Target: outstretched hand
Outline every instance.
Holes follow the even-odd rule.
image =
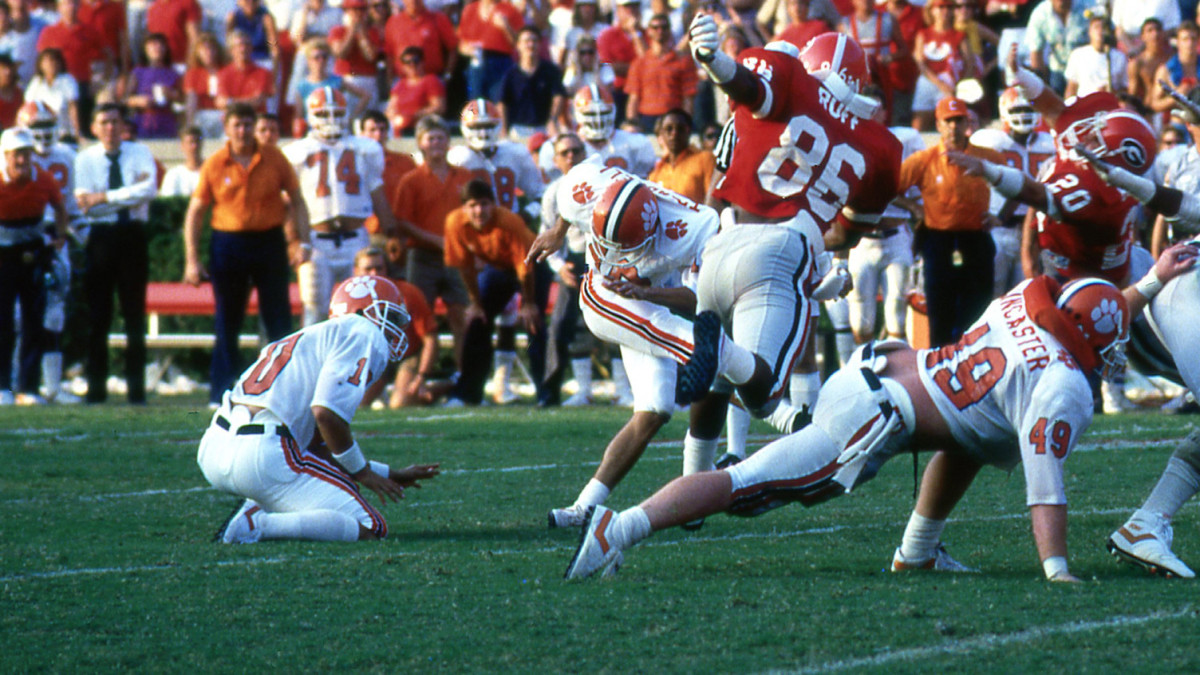
[[[419,488],[422,486],[417,481],[431,479],[440,474],[440,463],[425,465],[411,465],[403,469],[395,470],[391,470],[390,479],[395,482],[406,488],[410,487]]]
[[[385,478],[374,473],[368,466],[352,476],[362,486],[370,489],[378,495],[382,504],[386,506],[387,500],[398,501],[404,497],[404,486],[389,478]]]
[[[1092,167],[1095,173],[1108,184],[1110,182],[1111,172],[1113,167],[1089,149],[1081,146],[1075,146],[1072,150],[1085,159]]]
[[[1182,242],[1165,249],[1154,264],[1154,272],[1160,281],[1164,284],[1190,270],[1196,265],[1200,250],[1194,242]]]
[[[952,150],[946,150],[946,156],[950,163],[963,169],[967,175],[978,176],[984,176],[985,168],[984,160],[960,151]]]

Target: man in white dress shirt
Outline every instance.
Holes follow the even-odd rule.
[[[91,226],[86,249],[85,282],[89,327],[87,373],[88,384],[87,403],[102,403],[107,397],[108,359],[107,333],[112,322],[114,289],[117,295],[124,321],[127,338],[125,365],[129,402],[136,405],[145,403],[144,369],[146,357],[145,338],[145,302],[148,279],[148,253],[145,226],[149,210],[148,205],[157,193],[157,169],[151,151],[142,143],[121,141],[123,108],[116,104],[104,104],[97,107],[92,119],[92,130],[99,142],[79,153],[76,159],[76,201]]]

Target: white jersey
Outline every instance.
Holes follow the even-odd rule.
[[[641,179],[617,167],[602,167],[597,160],[588,160],[573,168],[562,180],[558,188],[557,207],[560,215],[575,228],[588,236],[588,265],[603,277],[639,280],[655,287],[677,287],[684,283],[684,274],[699,269],[703,247],[719,228],[719,218],[716,211],[653,183]],[[591,235],[592,213],[599,198],[612,182],[624,176],[638,181],[653,191],[659,204],[659,226],[654,235],[653,244],[635,257],[614,263],[604,260]]]
[[[315,224],[339,217],[347,217],[365,219],[373,214],[371,193],[383,184],[384,155],[381,146],[373,140],[347,134],[333,142],[325,142],[309,136],[288,144],[282,151],[296,171],[308,211],[310,222]]]
[[[1075,360],[1052,334],[1034,323],[1027,313],[1025,291],[1031,282],[1026,281],[990,304],[987,310],[958,343],[918,352],[918,367],[922,382],[958,442],[977,461],[1007,469],[1023,462],[1027,489],[1027,504],[1065,504],[1061,465],[1091,421],[1093,413],[1091,388]]]
[[[916,152],[926,149],[926,144],[922,135],[919,131],[906,126],[894,126],[887,129],[902,143],[902,161]],[[882,214],[882,218],[892,218],[906,220],[911,216],[908,211],[890,203]],[[920,189],[913,185],[903,196],[920,201]]]
[[[31,156],[34,163],[42,170],[50,174],[60,186],[64,199],[64,204],[69,222],[82,217],[82,213],[77,204],[75,197],[75,159],[77,153],[65,144],[57,143],[51,147],[46,155],[41,155],[35,152]],[[54,211],[52,207],[47,206],[44,218],[46,222],[54,222]]]
[[[1020,170],[1030,176],[1037,176],[1043,164],[1056,153],[1052,136],[1047,132],[1035,131],[1029,135],[1024,145],[1020,144],[1010,135],[998,129],[981,129],[970,136],[970,143],[978,147],[989,148],[1003,155],[1007,166]],[[1007,199],[992,187],[988,213],[998,215]],[[1014,211],[1014,216],[1023,216],[1029,207],[1021,203]]]
[[[543,178],[528,150],[521,144],[505,140],[499,140],[493,153],[486,154],[464,146],[455,146],[448,151],[447,160],[450,164],[470,170],[476,178],[491,181],[498,205],[515,212],[519,210],[516,193],[518,189],[529,199],[540,200],[545,189]]]
[[[648,136],[617,129],[609,140],[603,145],[598,147],[587,141],[583,141],[588,160],[597,156],[603,165],[619,167],[641,178],[646,178],[653,169],[658,159],[653,143]],[[554,164],[554,143],[546,142],[539,151],[538,166],[549,181],[563,175]]]
[[[159,193],[161,197],[190,197],[195,190],[199,183],[200,175],[199,170],[192,171],[185,165],[181,164],[171,168],[165,174]]]
[[[267,408],[285,424],[301,448],[307,448],[313,437],[316,426],[311,406],[327,407],[349,423],[371,382],[384,374],[389,361],[389,347],[381,329],[369,320],[357,315],[349,315],[309,326],[263,348],[256,363],[242,374],[230,395],[230,402]]]

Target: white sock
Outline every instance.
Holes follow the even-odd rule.
[[[262,539],[285,539],[315,541],[333,541],[352,542],[358,540],[359,530],[359,523],[349,516],[334,510],[313,510],[300,512],[280,513],[263,513],[257,520],[262,533]]]
[[[593,477],[585,486],[579,495],[574,506],[585,508],[596,505],[603,504],[611,492],[610,488]]]
[[[718,445],[718,439],[705,440],[693,437],[689,431],[685,437],[683,455],[683,470],[682,475],[686,476],[695,473],[706,471],[710,471],[714,469],[713,463]]]
[[[840,361],[840,365],[844,365],[850,358],[857,346],[853,333],[848,330],[842,331],[840,330],[835,333],[835,339],[836,349]]]
[[[1189,499],[1200,491],[1200,474],[1187,462],[1175,457],[1171,457],[1160,479],[1142,507],[1143,510],[1161,514],[1169,520]]]
[[[751,379],[755,371],[756,363],[753,352],[737,344],[725,335],[721,341],[718,363],[718,375],[723,376],[732,383],[736,385],[743,384]]]
[[[625,549],[636,544],[649,536],[652,532],[651,524],[644,510],[640,506],[628,509],[617,514],[609,529],[608,535],[610,543],[620,549]]]
[[[916,562],[924,561],[935,557],[941,534],[945,526],[945,520],[935,520],[923,517],[914,511],[911,515],[904,533],[900,550],[905,559]]]
[[[42,363],[42,368],[43,380],[47,391],[48,397],[52,399],[56,397],[61,388],[63,369],[63,354],[60,352],[47,352],[43,354]]]
[[[742,408],[734,405],[728,405],[726,428],[727,452],[742,459],[746,458],[746,441],[751,420],[750,414]]]
[[[578,387],[578,391],[589,398],[591,397],[592,369],[592,365],[591,358],[581,358],[571,359],[571,363],[573,375]]]
[[[766,419],[775,429],[783,433],[793,433],[792,428],[795,416],[801,412],[801,411],[792,406],[789,399],[785,399],[778,404],[776,408]]]
[[[815,406],[821,385],[820,372],[811,373],[793,373],[790,377],[790,398],[793,406],[801,410],[807,407],[810,412]]]

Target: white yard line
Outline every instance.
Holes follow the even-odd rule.
[[[1194,615],[1194,610],[1190,604],[1174,612],[1154,612],[1149,614],[1117,616],[1098,621],[1082,621],[1041,626],[1006,634],[988,634],[966,639],[949,641],[944,644],[888,651],[868,657],[828,662],[820,665],[793,670],[776,670],[770,672],[808,674],[827,673],[860,668],[884,666],[898,662],[914,662],[946,655],[959,656],[1042,640],[1051,637],[1095,632],[1183,619]]]

